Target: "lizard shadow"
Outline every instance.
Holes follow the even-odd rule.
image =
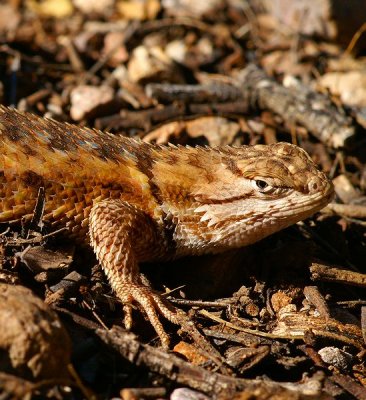
[[[311,262],[314,248],[312,241],[294,237],[288,229],[245,248],[231,250],[221,254],[187,257],[165,263],[144,264],[141,268],[151,282],[154,288],[163,290],[162,284],[170,289],[183,286],[182,290],[187,298],[206,300],[229,296],[243,285],[248,286],[253,286],[253,282],[262,282],[268,285],[279,284],[301,284],[309,275],[309,266]]]

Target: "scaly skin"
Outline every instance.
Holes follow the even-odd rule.
[[[124,304],[126,328],[132,325],[131,306],[135,302],[143,309],[166,347],[170,341],[158,318],[159,313],[174,323],[185,325],[189,323],[184,313],[171,305],[142,281],[137,264],[142,261],[165,260],[185,255],[215,253],[251,244],[277,231],[308,217],[325,206],[333,196],[333,186],[326,176],[318,170],[306,152],[298,147],[287,143],[251,146],[210,148],[204,147],[156,146],[135,140],[49,120],[0,106],[0,222],[31,220],[40,186],[45,188],[45,202],[44,221],[56,229],[67,226],[67,236],[92,246],[116,294]]]

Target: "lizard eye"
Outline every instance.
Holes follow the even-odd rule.
[[[271,185],[264,180],[262,179],[255,179],[253,182],[254,189],[262,193],[269,193],[273,191],[275,189]]]
[[[260,190],[264,190],[269,186],[267,182],[263,180],[255,180],[255,183],[258,189]]]

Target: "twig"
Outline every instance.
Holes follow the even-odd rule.
[[[347,55],[351,53],[357,42],[360,38],[362,34],[366,31],[366,23],[363,23],[360,28],[356,31],[346,49],[344,52],[344,54],[348,54]]]
[[[283,86],[272,79],[262,70],[255,65],[251,64],[240,72],[238,78],[238,85],[241,85],[244,97],[253,108],[268,109],[279,115],[290,125],[295,123],[303,126],[313,135],[326,144],[335,148],[346,146],[351,139],[355,134],[355,129],[352,124],[352,119],[333,104],[328,96],[312,91],[306,86],[301,84],[296,80],[291,81],[291,85]]]
[[[366,206],[349,204],[345,204],[329,203],[322,211],[322,212],[327,213],[332,213],[343,216],[347,217],[352,218],[366,219]]]
[[[250,398],[260,391],[270,392],[272,396],[279,392],[285,397],[278,398],[294,398],[284,396],[293,396],[295,391],[299,399],[315,400],[319,398],[320,393],[307,396],[300,385],[293,386],[291,390],[287,389],[279,383],[271,381],[267,378],[265,381],[236,378],[225,376],[221,374],[206,370],[201,367],[192,365],[173,355],[147,345],[138,342],[135,335],[125,331],[115,326],[109,331],[97,329],[96,333],[105,344],[114,349],[124,358],[138,366],[147,366],[150,370],[160,374],[177,383],[203,392],[211,396],[219,397],[219,395],[226,396],[225,398],[233,398],[233,394],[237,391],[243,391],[243,398]]]
[[[235,330],[254,335],[266,338],[273,339],[280,339],[278,338],[285,339],[283,338],[293,339],[293,337],[284,337],[269,333],[251,329],[245,328],[243,328],[232,323],[224,320],[223,319],[212,314],[205,310],[200,310],[199,313],[200,314],[216,322],[221,323]]]
[[[335,267],[331,267],[323,265],[316,263],[312,263],[310,270],[312,274],[312,280],[318,280],[332,282],[336,282],[338,283],[361,287],[366,287],[366,274],[361,273],[343,269]]]

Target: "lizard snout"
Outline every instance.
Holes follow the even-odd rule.
[[[325,176],[315,176],[310,179],[307,186],[309,194],[314,194],[319,192],[323,192],[325,196],[326,195],[329,194],[333,192],[333,186],[330,180],[324,175]]]

